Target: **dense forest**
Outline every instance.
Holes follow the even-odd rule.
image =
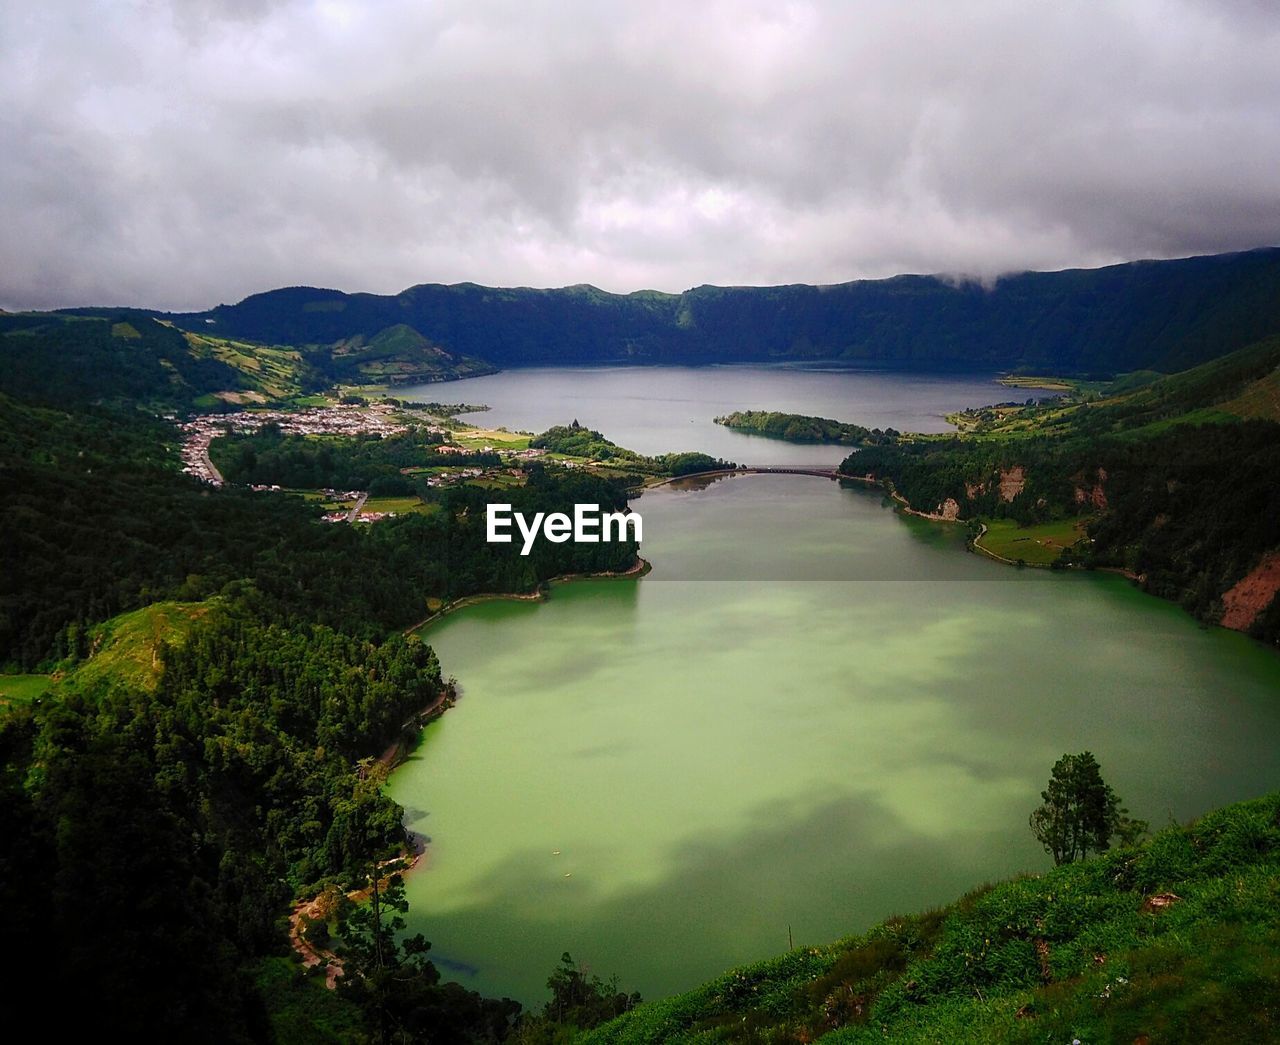
[[[520,1006],[484,1000],[440,979],[428,961],[390,961],[381,946],[377,970],[363,966],[359,920],[335,944],[351,975],[340,999],[272,960],[287,953],[284,921],[290,899],[323,888],[358,888],[381,860],[405,846],[402,811],[382,793],[375,757],[420,712],[451,692],[429,647],[399,632],[427,615],[429,602],[480,592],[529,592],[555,574],[627,569],[637,560],[635,542],[584,544],[539,542],[530,556],[484,541],[485,489],[468,487],[436,492],[438,510],[365,527],[319,525],[317,509],[294,497],[207,486],[177,472],[173,426],[130,408],[84,407],[71,412],[0,396],[0,483],[6,491],[0,607],[0,664],[55,673],[51,693],[33,704],[5,707],[0,717],[5,855],[0,858],[0,891],[15,916],[10,943],[23,953],[23,990],[74,981],[81,1005],[118,1031],[148,1040],[270,1040],[283,1010],[304,1040],[323,1040],[327,1030],[306,1020],[352,1022],[360,1038],[374,1026],[432,1027],[452,1040],[490,1040],[509,1031]],[[624,487],[588,474],[533,466],[524,485],[501,493],[519,511],[569,511],[578,500],[624,509]],[[144,614],[145,649],[116,650],[126,627],[100,623],[130,609]]]
[[[714,419],[715,423],[737,430],[792,442],[833,444],[854,446],[873,445],[895,441],[900,433],[891,428],[887,430],[873,429],[820,417],[770,411],[747,410],[734,412]]]
[[[138,312],[117,311],[98,317],[65,316],[45,313],[0,315],[0,392],[32,401],[58,405],[92,402],[133,402],[162,406],[187,402],[215,390],[233,390],[246,387],[241,374],[223,361],[195,356],[182,332]]]
[[[386,296],[297,287],[256,294],[238,303],[172,319],[187,328],[271,343],[326,346],[356,338],[373,339],[401,326],[455,356],[472,357],[500,367],[565,363],[690,363],[792,360],[836,360],[901,368],[1016,369],[1037,373],[1112,374],[1150,368],[1171,374],[1280,331],[1280,250],[1266,249],[1237,254],[1122,264],[1099,269],[1008,275],[991,287],[933,276],[903,276],[826,286],[728,287],[701,286],[677,295],[646,291],[616,296],[586,285],[546,290],[427,284]]]
[[[393,436],[370,434],[352,437],[312,437],[282,434],[278,425],[266,425],[254,433],[232,433],[211,442],[210,457],[229,483],[275,485],[292,489],[368,490],[373,496],[404,496],[425,488],[403,473],[402,469],[468,465],[498,467],[502,461],[496,453],[479,451],[448,455],[436,452],[445,439],[441,433],[423,427]]]
[[[163,668],[154,691],[101,679],[96,687],[76,687],[73,672],[62,696],[0,717],[0,740],[4,753],[6,861],[3,889],[28,969],[46,983],[76,982],[78,1002],[119,1033],[147,1039],[232,1040],[266,1036],[266,1012],[253,987],[254,959],[284,952],[282,918],[294,893],[329,882],[359,883],[375,857],[391,854],[404,842],[399,809],[352,770],[357,760],[398,734],[405,719],[434,702],[444,686],[432,651],[416,639],[359,640],[324,627],[273,622],[251,588],[212,600],[199,623],[175,646],[162,647]]]

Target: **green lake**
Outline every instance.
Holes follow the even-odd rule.
[[[1091,749],[1132,812],[1158,825],[1277,787],[1280,749],[1280,658],[1238,634],[1208,628],[1114,576],[1013,569],[964,552],[962,528],[905,517],[874,493],[804,476],[756,475],[649,491],[638,500],[652,573],[642,579],[582,581],[556,586],[546,603],[491,601],[449,615],[424,632],[463,694],[389,783],[412,827],[430,838],[425,864],[408,878],[412,931],[425,931],[444,974],[481,991],[541,1004],[546,977],[563,952],[650,998],[681,990],[729,968],[800,944],[831,941],[890,915],[948,901],[988,879],[1049,866],[1026,826],[1054,760],[1063,753]]]

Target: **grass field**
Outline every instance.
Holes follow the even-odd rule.
[[[374,512],[393,512],[397,514],[406,514],[412,512],[430,514],[439,510],[439,505],[423,503],[417,496],[391,497],[369,498],[363,507],[361,511]]]
[[[20,674],[16,675],[0,675],[0,703],[27,703],[39,697],[50,687],[50,676],[35,674]]]
[[[505,450],[518,450],[527,449],[531,438],[529,435],[509,432],[493,429],[469,429],[455,433],[454,441],[460,445],[472,449],[479,448],[488,445]]]
[[[469,480],[467,484],[492,489],[498,489],[518,487],[524,485],[524,478],[510,475],[505,473],[500,473]]]
[[[1084,537],[1083,521],[1078,519],[1061,520],[1024,528],[1008,518],[987,521],[988,529],[979,542],[980,547],[996,555],[1016,562],[1020,559],[1030,564],[1046,565],[1053,562],[1065,548],[1071,547]]]

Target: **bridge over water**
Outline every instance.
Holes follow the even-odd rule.
[[[737,468],[695,473],[663,480],[651,485],[659,486],[682,480],[746,474],[788,474],[809,475],[833,480],[848,479],[865,482],[869,481],[865,477],[843,475],[835,468],[792,466],[748,466],[744,465]]]

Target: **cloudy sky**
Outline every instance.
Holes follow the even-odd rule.
[[[912,271],[976,275],[1280,245],[1280,6],[1268,0],[1031,0],[646,2],[190,0],[104,3],[8,0],[0,11],[0,306],[29,308],[96,303],[200,309],[271,287],[304,283],[386,293],[433,281],[544,286],[589,282],[614,291],[719,284],[826,283]]]

